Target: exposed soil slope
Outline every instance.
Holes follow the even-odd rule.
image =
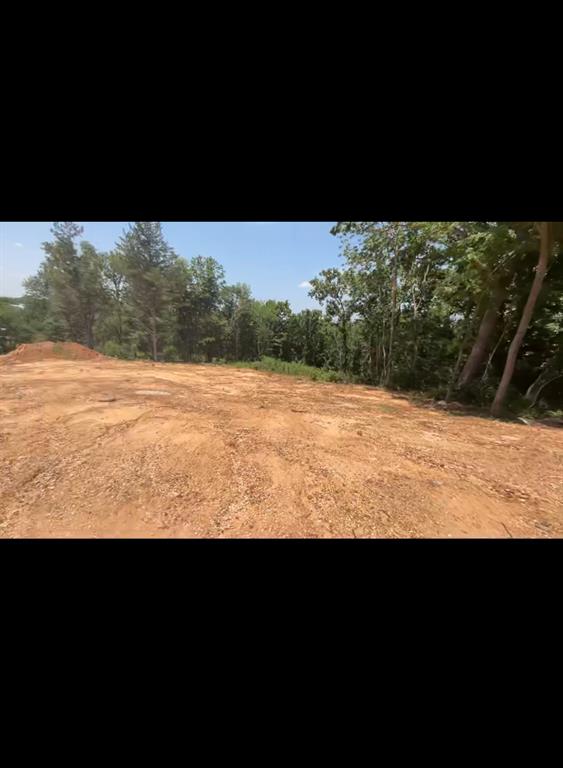
[[[218,367],[116,361],[100,357],[82,362],[53,359],[24,363],[21,351],[16,365],[0,366],[0,537],[192,536],[196,537],[563,537],[563,430],[514,424],[422,408],[372,388],[320,383],[253,371]]]
[[[46,360],[81,360],[104,359],[101,354],[80,344],[73,342],[57,342],[48,341],[29,344],[21,344],[13,351],[5,355],[0,356],[0,365],[35,362]]]

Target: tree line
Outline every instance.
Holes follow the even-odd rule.
[[[223,267],[214,258],[197,256],[189,260],[178,256],[166,241],[159,222],[134,222],[109,253],[102,253],[81,237],[84,230],[73,222],[56,222],[52,228],[52,240],[41,245],[46,255],[37,273],[24,282],[25,294],[21,299],[4,299],[0,325],[4,327],[0,352],[5,352],[22,342],[49,340],[58,341],[73,340],[110,355],[127,359],[147,359],[184,362],[210,362],[214,360],[255,360],[265,356],[288,360],[302,360],[312,366],[333,365],[328,352],[332,328],[319,309],[293,313],[287,301],[260,301],[252,297],[251,288],[243,283],[227,284]]]
[[[72,222],[54,223],[51,241],[43,244],[45,257],[36,275],[27,279],[20,308],[0,299],[0,353],[25,340],[74,340],[116,357],[192,362],[256,360],[266,356],[336,371],[350,380],[408,390],[418,390],[491,407],[493,415],[500,415],[507,403],[514,408],[540,405],[546,397],[553,408],[563,400],[563,227],[562,222],[339,222],[331,233],[341,240],[342,267],[325,270],[310,280],[310,294],[323,309],[293,313],[288,302],[255,300],[247,284],[227,285],[223,267],[211,257],[180,258],[166,241],[159,222],[134,222],[109,253],[101,253],[82,238],[82,229]]]

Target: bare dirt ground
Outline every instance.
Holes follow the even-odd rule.
[[[563,537],[563,430],[514,424],[430,410],[372,388],[322,383],[228,367],[123,362],[101,358],[84,360],[48,359],[25,363],[0,364],[0,537]]]

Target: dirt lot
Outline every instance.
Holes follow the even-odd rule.
[[[561,537],[563,533],[563,430],[517,425],[429,410],[368,387],[315,383],[294,378],[222,367],[94,360],[46,360],[0,366],[0,537]]]

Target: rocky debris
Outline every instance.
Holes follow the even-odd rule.
[[[98,402],[112,402],[116,401],[116,397],[112,395],[102,395],[97,397],[94,399]]]
[[[444,410],[451,411],[460,411],[465,410],[465,406],[458,402],[454,401],[448,402],[444,400],[440,400],[435,403],[434,406]]]

